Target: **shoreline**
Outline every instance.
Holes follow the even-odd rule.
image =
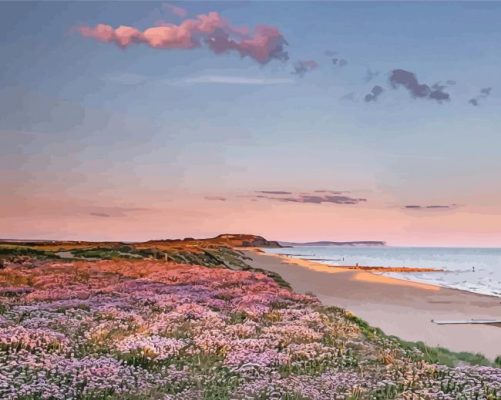
[[[424,272],[428,273],[439,272],[446,272],[446,270],[437,268],[406,267],[376,266],[352,265],[337,265],[324,263],[321,261],[329,261],[326,259],[308,259],[283,253],[273,253],[263,252],[266,254],[275,255],[283,258],[297,260],[301,260],[316,263],[332,268],[373,272],[392,273],[390,272],[405,273],[419,273]]]
[[[294,260],[294,263],[307,266],[306,262],[314,265],[323,266],[334,269],[365,272],[395,280],[437,287],[445,289],[474,294],[484,296],[493,297],[501,300],[501,294],[497,295],[493,293],[483,293],[462,288],[444,285],[437,283],[433,283],[399,277],[383,275],[387,273],[398,273],[405,274],[420,273],[451,272],[444,269],[436,268],[406,267],[365,266],[361,265],[351,266],[341,266],[325,263],[318,260],[305,259],[295,256],[283,253],[269,253],[260,248],[252,248],[253,251],[257,251],[267,255],[280,257],[286,260]]]
[[[431,320],[501,319],[501,299],[498,297],[470,292],[458,289],[390,277],[364,270],[333,267],[317,262],[269,253],[257,248],[241,248],[245,255],[251,258],[248,262],[251,266],[278,273],[296,292],[303,293],[310,292],[317,296],[324,305],[342,307],[368,322],[372,326],[381,328],[387,335],[394,335],[406,341],[421,341],[430,346],[443,347],[456,352],[464,351],[483,354],[492,360],[501,355],[501,329],[497,326],[483,324],[437,325]]]

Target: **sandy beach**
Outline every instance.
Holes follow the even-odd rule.
[[[430,320],[501,319],[501,298],[476,294],[469,292],[400,280],[379,275],[370,272],[330,267],[324,264],[277,255],[267,254],[258,249],[250,250],[246,249],[245,254],[252,259],[247,262],[254,267],[261,268],[278,273],[299,293],[312,292],[325,304],[342,307],[365,320],[373,326],[381,328],[385,333],[411,341],[422,341],[431,346],[441,346],[453,351],[465,351],[483,354],[492,360],[501,354],[501,327],[490,325],[437,325]]]

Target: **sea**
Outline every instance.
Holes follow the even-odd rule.
[[[413,267],[443,269],[443,272],[410,273],[378,273],[400,279],[426,283],[478,293],[501,297],[501,248],[474,248],[420,247],[366,246],[334,246],[297,246],[265,249],[266,252],[287,255],[291,257],[319,262],[334,266],[353,266],[358,264],[362,266],[405,267]]]

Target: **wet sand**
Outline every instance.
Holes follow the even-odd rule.
[[[243,252],[253,260],[246,260],[251,266],[264,269],[278,273],[299,293],[311,292],[319,298],[323,304],[341,307],[364,319],[373,326],[381,328],[385,333],[411,341],[422,341],[431,346],[440,346],[455,351],[465,351],[483,354],[492,360],[501,354],[501,330],[499,326],[483,324],[437,325],[430,320],[501,319],[501,298],[476,294],[469,292],[391,278],[365,271],[335,268],[316,262],[295,259],[285,256],[266,254],[259,249],[247,250]]]

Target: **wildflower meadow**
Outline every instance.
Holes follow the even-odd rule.
[[[363,399],[501,399],[501,369],[483,366],[460,366],[452,368],[426,362],[420,350],[402,347],[400,343],[373,330],[362,329],[356,318],[340,309],[323,307],[314,296],[297,294],[262,273],[198,266],[151,260],[71,261],[48,260],[36,265],[10,264],[0,271],[0,399],[47,399],[282,399],[286,400]]]

